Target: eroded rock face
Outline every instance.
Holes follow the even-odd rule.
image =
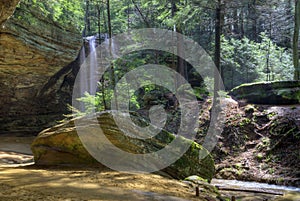
[[[4,23],[13,13],[14,12],[16,7],[20,0],[8,0],[6,1],[1,1],[0,4],[0,25]]]
[[[78,136],[74,123],[74,119],[63,124],[45,130],[39,134],[32,144],[31,148],[34,154],[35,163],[39,165],[62,165],[95,164],[98,162],[86,151]],[[96,143],[99,142],[99,146],[97,143],[97,155],[106,154],[106,152],[110,150],[105,142],[102,144],[101,136],[94,128],[100,125],[102,130],[105,135],[113,145],[126,152],[138,154],[152,153],[162,149],[168,144],[174,140],[175,136],[163,130],[162,132],[155,137],[143,140],[143,139],[132,138],[123,134],[115,123],[111,112],[105,112],[97,115],[97,118],[87,118],[81,119],[80,127],[81,131],[86,130],[87,138]],[[162,172],[174,178],[183,179],[191,175],[197,175],[205,179],[211,180],[215,171],[214,162],[211,155],[201,146],[189,140],[182,138],[182,143],[190,143],[191,145],[186,153],[182,157],[169,167],[165,168]],[[199,160],[200,149],[207,156],[203,159]],[[127,159],[121,158],[116,158],[127,165],[134,165],[136,164],[126,164]],[[108,155],[113,157],[114,153],[113,151]]]
[[[15,9],[16,5],[18,1],[12,0],[12,1],[0,3],[0,85],[1,89],[0,94],[0,133],[10,133],[14,132],[34,134],[46,127],[53,124],[54,120],[58,119],[65,109],[63,101],[66,98],[61,96],[60,91],[65,75],[73,68],[69,64],[76,59],[82,44],[81,35],[78,30],[63,26],[56,23],[44,16],[41,12],[22,5]],[[8,19],[13,10],[15,10],[14,14]]]

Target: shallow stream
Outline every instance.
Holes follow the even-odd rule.
[[[232,180],[213,179],[212,184],[216,186],[220,190],[221,194],[226,195],[224,196],[230,197],[235,196],[237,200],[250,201],[272,201],[270,200],[300,201],[300,188],[288,186],[284,186],[268,184],[265,183],[251,182]],[[289,199],[282,197],[288,195]]]
[[[264,183],[252,182],[241,181],[233,180],[229,180],[213,179],[212,182],[213,185],[225,187],[236,188],[259,189],[258,190],[262,189],[278,191],[284,192],[285,191],[299,192],[300,194],[300,188],[288,186],[284,186],[268,184]]]

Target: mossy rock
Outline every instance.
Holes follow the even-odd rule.
[[[45,130],[40,133],[34,141],[31,146],[34,155],[35,163],[39,165],[93,165],[98,163],[85,148],[78,135],[75,125],[76,118],[62,124]],[[155,137],[144,139],[133,138],[128,135],[124,135],[122,131],[118,127],[115,122],[113,117],[112,112],[104,112],[96,115],[96,118],[80,118],[80,124],[81,130],[87,128],[89,136],[99,136],[99,133],[95,133],[96,129],[89,129],[100,126],[105,136],[110,142],[112,144],[122,150],[130,153],[139,154],[152,153],[162,149],[175,139],[175,135],[163,130]],[[180,143],[191,144],[183,156],[171,165],[160,171],[165,175],[178,179],[183,179],[191,175],[197,175],[209,181],[211,180],[215,172],[214,162],[212,156],[203,147],[196,143],[180,136]],[[207,156],[199,161],[199,154],[204,154]],[[106,149],[106,143],[99,148],[101,155],[101,150]],[[144,122],[141,118],[133,122]],[[130,116],[134,118],[138,117]]]
[[[229,94],[236,99],[245,101],[249,103],[258,104],[280,105],[299,104],[300,102],[300,81],[281,81],[279,82],[264,82],[249,84],[244,84],[235,88],[231,90]]]

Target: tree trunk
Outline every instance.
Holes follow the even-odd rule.
[[[172,19],[174,17],[177,11],[177,7],[175,1],[176,0],[172,0],[171,3],[171,13]]]
[[[231,30],[235,35],[239,33],[239,21],[240,19],[238,13],[238,8],[234,8],[233,13],[233,30]]]
[[[182,75],[185,79],[187,79],[186,70],[185,66],[186,68],[185,62],[183,58],[179,56],[177,56],[177,72]],[[181,55],[178,53],[184,53],[183,42],[183,38],[182,36],[178,34],[177,43],[177,55]],[[172,14],[172,18],[174,18],[176,14],[177,10],[178,12],[175,0],[172,0],[171,5],[172,3],[171,10]],[[181,34],[182,32],[181,28],[177,25],[175,25],[175,31]]]
[[[112,38],[112,31],[111,22],[110,7],[110,0],[105,1],[107,2],[107,18],[108,22],[107,20],[108,26],[108,30],[109,38]]]
[[[186,68],[187,66],[185,61],[182,57],[178,56],[181,55],[178,53],[184,54],[184,47],[183,36],[178,34],[177,40],[177,64],[178,62],[177,68],[177,72],[183,77],[187,80],[188,79],[187,76],[187,72]],[[178,33],[180,33],[181,32],[177,30]],[[182,56],[184,56],[183,54]]]
[[[89,0],[86,0],[86,4],[85,17],[85,25],[84,36],[86,36],[90,34],[91,27],[90,23],[89,8],[90,10],[89,6],[90,8],[89,4]]]
[[[107,14],[105,12],[105,8],[102,12],[102,17],[104,29],[103,31],[104,33],[108,33],[108,29],[107,26],[108,28],[107,22],[107,18],[105,14]]]
[[[108,0],[106,1],[107,5],[107,22],[108,26],[109,44],[110,56],[114,57],[113,56],[113,51],[112,47],[113,43],[112,34],[111,17],[110,12],[110,0]],[[116,79],[115,68],[112,62],[111,65],[111,76],[112,88],[113,90],[116,86]],[[116,92],[114,89],[114,97],[116,105],[115,106],[117,110],[118,108],[118,97]]]
[[[222,78],[220,77],[221,73],[221,65],[220,67],[221,61],[221,31],[222,27],[221,18],[222,7],[221,2],[222,4],[221,0],[218,0],[217,6],[216,9],[215,29],[215,59],[214,57],[216,68],[214,74],[214,105],[216,105],[217,104],[218,92],[220,89],[220,82]]]
[[[150,24],[148,20],[144,15],[141,10],[138,6],[134,0],[131,0],[136,9],[141,16],[146,25],[147,28],[150,28]]]
[[[241,8],[241,12],[239,17],[240,19],[240,23],[241,35],[240,33],[241,37],[242,38],[243,38],[245,34],[244,27],[244,10],[245,9]]]
[[[295,71],[294,72],[294,80],[300,80],[300,74],[299,57],[299,52],[298,47],[299,41],[299,37],[300,19],[300,0],[295,0],[295,25],[294,29],[293,44],[293,62]]]
[[[100,3],[97,3],[97,8],[98,22],[98,31],[99,39],[98,43],[101,44],[101,9],[100,5],[101,7]]]
[[[250,38],[252,40],[257,41],[257,18],[258,18],[256,10],[256,0],[253,0],[252,2],[248,4],[249,12],[249,17],[251,21]]]
[[[128,0],[127,3],[127,29],[130,30],[130,4]]]
[[[181,52],[182,53],[184,54],[184,49],[183,38],[180,34],[183,33],[182,32],[181,28],[177,25],[174,25],[174,31],[178,32],[177,37],[177,67],[176,71],[183,77],[186,79],[187,79],[186,66],[185,60],[181,57],[179,56]],[[178,12],[177,6],[175,0],[172,0],[171,3],[171,12],[172,18],[174,18],[176,14],[177,10]],[[177,83],[180,85],[183,83]]]
[[[269,34],[270,32],[269,39],[270,39],[268,45],[267,57],[266,62],[266,66],[267,74],[266,81],[272,81],[272,79],[271,75],[273,72],[272,73],[270,63],[271,56],[270,58],[271,52],[271,45],[272,29],[273,29],[272,27],[272,23],[270,20],[269,27]],[[269,15],[269,19],[272,19],[272,15],[271,12]]]

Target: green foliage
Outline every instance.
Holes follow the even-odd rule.
[[[75,27],[76,29],[80,31],[83,29],[84,25],[84,5],[83,1],[75,0],[76,1],[64,0],[24,0],[18,5],[18,9],[23,9],[21,8],[30,9],[30,12],[35,14],[36,15],[41,16],[47,19],[47,20],[51,20],[65,27],[71,28]]]
[[[79,98],[78,97],[78,101],[83,102],[85,107],[85,113],[90,114],[94,111],[96,110],[97,111],[101,110],[103,107],[103,103],[101,101],[101,94],[97,94],[96,96],[91,95],[87,92],[85,92],[83,97]]]
[[[247,118],[243,118],[241,122],[239,123],[240,127],[243,127],[247,125],[251,124],[251,119]]]
[[[151,78],[147,73],[140,77],[136,77],[134,81],[130,79],[130,83],[137,84],[142,87],[135,91],[130,88],[125,82],[120,82],[121,79],[125,79],[124,75],[132,70],[137,68],[146,64],[156,64],[165,65],[171,67],[173,55],[162,51],[150,50],[142,50],[144,51],[133,52],[122,57],[112,62],[116,84],[124,90],[119,91],[117,96],[119,102],[126,102],[125,97],[130,97],[129,106],[130,111],[136,111],[140,109],[144,109],[148,110],[152,105],[162,105],[166,108],[176,108],[177,100],[171,91],[163,87],[164,83],[170,76],[164,77],[164,75],[158,71],[157,74],[161,79],[155,84],[152,83]],[[113,97],[115,96],[114,91],[115,86],[112,80],[112,68],[109,67],[98,84],[98,89],[95,97],[87,93],[79,101],[84,103],[86,112],[88,113],[93,112],[94,107],[96,112],[111,109],[111,102]],[[184,97],[193,97],[194,95],[200,100],[205,100],[209,95],[209,94],[201,80],[199,80],[199,84],[192,89],[194,90],[189,90],[185,84],[177,89],[177,93],[179,94],[184,91]],[[209,81],[208,86],[214,86]]]
[[[293,71],[292,58],[291,53],[283,48],[276,45],[269,39],[265,33],[260,34],[261,42],[255,42],[248,39],[249,38],[238,39],[222,37],[222,67],[224,75],[224,84],[227,89],[231,89],[244,83],[249,83],[254,82],[265,81],[268,73],[267,69],[269,69],[269,73],[272,80],[277,81],[288,80],[292,80]]]
[[[263,155],[262,153],[258,153],[256,156],[256,158],[260,163],[262,161],[264,156]]]
[[[249,27],[230,22],[231,19],[240,19],[232,21],[242,21],[244,25],[253,23],[246,18],[250,16],[251,11],[248,7],[262,6],[264,3],[260,1],[257,5],[250,6],[246,3],[236,1],[228,2],[224,2],[225,9],[224,18],[228,21],[224,24],[223,31],[227,35],[222,37],[222,67],[224,78],[224,82],[226,89],[230,89],[241,84],[250,82],[265,81],[269,70],[271,80],[291,80],[293,74],[291,53],[287,50],[279,46],[274,43],[274,30],[267,30],[271,33],[272,41],[265,32],[260,34],[260,39],[253,37]],[[216,2],[209,1],[161,0],[126,0],[122,1],[114,0],[110,0],[111,21],[113,34],[124,33],[128,30],[132,29],[143,28],[147,26],[168,29],[173,31],[176,26],[176,30],[190,37],[199,43],[207,50],[212,52],[213,48],[215,15]],[[82,1],[74,0],[23,0],[20,5],[29,8],[34,12],[61,25],[73,27],[75,25],[79,31],[87,27],[89,22],[89,29],[84,32],[88,35],[96,35],[99,31],[99,27],[101,33],[107,33],[107,9],[106,1],[98,0],[86,0]],[[171,56],[160,52],[159,56],[145,52],[136,52],[126,56],[113,62],[114,68],[114,77],[116,82],[122,78],[124,74],[139,66],[150,63],[157,63],[170,66],[168,60]],[[97,110],[104,110],[110,108],[110,103],[113,96],[113,91],[112,74],[108,71],[103,78],[103,82],[99,82],[99,89],[95,98],[87,94],[80,99],[86,106],[88,111],[92,109],[91,105],[96,105]],[[128,91],[131,95],[131,107],[137,109],[143,107],[140,95],[135,92]],[[207,93],[201,85],[194,88],[198,99],[202,99],[206,97]],[[243,34],[234,32],[238,30],[232,30],[235,25],[244,29]],[[207,84],[206,87],[213,87],[213,80],[205,80]],[[256,35],[262,30],[258,22]],[[266,9],[269,11],[276,10],[278,6]],[[29,19],[31,25],[35,23],[34,19]],[[241,39],[235,39],[241,36],[249,36]],[[230,26],[225,26],[226,23],[231,23]],[[236,4],[234,8],[230,6]],[[202,82],[199,78],[197,81]]]

